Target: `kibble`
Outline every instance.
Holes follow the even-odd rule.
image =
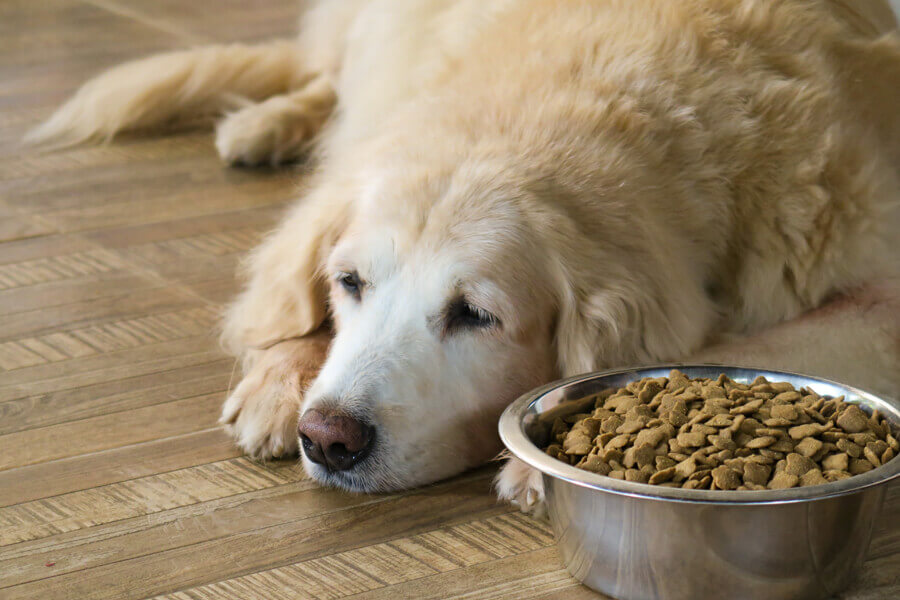
[[[870,415],[857,405],[844,402],[843,398],[822,397],[810,388],[796,389],[788,382],[770,382],[760,376],[750,384],[738,383],[721,374],[717,379],[691,379],[675,369],[667,377],[642,379],[617,390],[607,390],[596,395],[592,411],[555,419],[546,453],[582,469],[620,480],[689,489],[742,490],[785,489],[800,486],[822,485],[867,472],[893,459],[900,451],[897,433],[877,410]]]

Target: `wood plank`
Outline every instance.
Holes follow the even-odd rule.
[[[171,509],[297,481],[304,477],[298,465],[288,478],[252,464],[246,457],[231,459],[143,477],[57,496],[0,508],[0,547],[135,517],[152,514]]]
[[[223,398],[220,392],[132,410],[8,434],[0,436],[0,470],[30,465],[78,455],[207,429],[215,425]]]
[[[5,372],[0,379],[0,403],[107,382],[120,381],[181,367],[185,367],[217,360],[228,360],[218,347],[212,335],[202,335],[103,354],[92,354],[76,360],[44,363]]]
[[[218,393],[223,401],[229,384],[233,378],[232,361],[206,356],[203,363],[191,364],[196,361],[189,357],[180,363],[185,366],[139,376],[71,389],[0,403],[0,435],[110,414],[168,402],[177,399]]]
[[[74,302],[42,309],[0,315],[0,341],[14,340],[25,337],[51,334],[61,331],[124,319],[137,318],[154,314],[184,309],[197,304],[196,298],[176,288],[161,284],[157,287],[135,290],[111,290],[110,294],[101,298]]]
[[[97,245],[77,236],[65,234],[43,236],[38,239],[26,239],[3,242],[0,246],[0,265],[29,261],[49,257],[83,252],[96,249]],[[0,160],[0,166],[6,161]],[[4,186],[0,184],[0,191]]]
[[[129,248],[138,245],[149,244],[198,235],[221,233],[242,229],[254,230],[258,232],[265,231],[273,227],[283,212],[282,208],[276,205],[192,217],[167,221],[163,223],[155,223],[87,232],[80,236],[104,248],[117,249]]]
[[[6,242],[47,235],[56,232],[55,228],[49,224],[33,217],[15,212],[11,210],[4,212],[0,206],[0,242]]]
[[[443,525],[450,525],[507,512],[510,508],[499,506],[489,492],[490,477],[420,489],[388,500],[377,500],[345,510],[322,514],[298,521],[287,522],[164,552],[158,552],[140,559],[129,559],[4,589],[7,600],[43,597],[48,586],[66,590],[74,598],[135,598],[173,591],[186,587],[250,573],[270,565],[316,557],[370,544],[380,539],[416,534]]]
[[[437,580],[467,582],[474,577],[483,584],[498,580],[503,576],[521,578],[523,562],[532,563],[547,554],[540,551],[553,543],[552,535],[546,527],[540,527],[520,513],[509,513],[433,530],[420,534],[392,540],[214,583],[159,597],[171,600],[186,600],[190,598],[287,598],[298,597],[322,599],[345,598],[427,598],[429,589],[447,591],[446,585],[435,585]]]
[[[14,370],[19,368],[62,361],[146,346],[199,336],[208,337],[219,316],[217,310],[209,306],[195,306],[190,308],[92,325],[52,333],[21,338],[0,343],[0,370]]]
[[[283,204],[292,198],[293,178],[283,175],[272,180],[251,181],[241,184],[229,184],[204,186],[204,195],[200,196],[192,189],[142,199],[138,207],[132,197],[109,198],[105,205],[93,207],[80,207],[46,211],[41,217],[61,231],[70,232],[131,225],[153,223],[244,209],[248,207],[263,207]]]
[[[45,498],[142,477],[236,457],[242,455],[231,439],[219,428],[155,440],[4,471],[0,471],[0,507]]]
[[[223,42],[264,40],[289,37],[295,34],[301,10],[296,0],[258,0],[250,4],[242,0],[217,0],[216,10],[210,11],[202,3],[186,3],[179,0],[157,0],[151,3],[140,0],[103,0],[103,5],[129,10],[131,15],[138,20],[165,24],[170,27],[181,27],[205,39]]]
[[[16,545],[0,551],[0,589],[41,580],[49,576],[55,577],[128,559],[138,559],[162,552],[191,546],[201,542],[244,533],[269,525],[310,518],[324,513],[381,501],[372,497],[354,496],[320,488],[310,481],[301,481],[179,507],[91,528],[77,534],[62,534]],[[54,563],[51,571],[45,567],[46,563]]]

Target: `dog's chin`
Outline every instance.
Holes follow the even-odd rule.
[[[332,487],[355,493],[376,493],[396,491],[409,488],[416,484],[407,484],[393,474],[378,460],[377,456],[370,455],[350,469],[338,471],[331,470],[324,466],[314,463],[303,454],[302,461],[305,470],[311,479],[326,487]]]

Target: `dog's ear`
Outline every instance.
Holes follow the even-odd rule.
[[[701,346],[716,318],[714,307],[700,285],[693,285],[675,265],[660,264],[655,257],[645,256],[634,261],[622,256],[595,257],[581,263],[594,266],[586,269],[564,268],[562,295],[559,300],[555,337],[559,372],[564,377],[597,370],[684,359]]]
[[[279,341],[302,336],[314,331],[322,325],[327,313],[327,284],[321,270],[328,253],[346,227],[350,217],[351,199],[332,196],[322,190],[317,190],[298,205],[246,260],[243,270],[248,283],[244,291],[229,308],[224,319],[222,342],[226,349],[236,355],[241,355],[249,349],[265,348]]]

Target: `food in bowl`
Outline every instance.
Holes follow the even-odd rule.
[[[585,470],[618,479],[668,487],[721,490],[763,490],[820,485],[865,473],[895,458],[900,450],[900,444],[888,421],[875,411],[871,415],[840,397],[821,396],[809,388],[796,389],[790,382],[774,382],[760,376],[748,384],[736,382],[723,373],[717,379],[691,378],[675,369],[666,377],[646,378],[628,383],[625,387],[605,390],[584,400],[593,402],[592,410],[554,419],[549,442],[543,449],[548,455]]]

